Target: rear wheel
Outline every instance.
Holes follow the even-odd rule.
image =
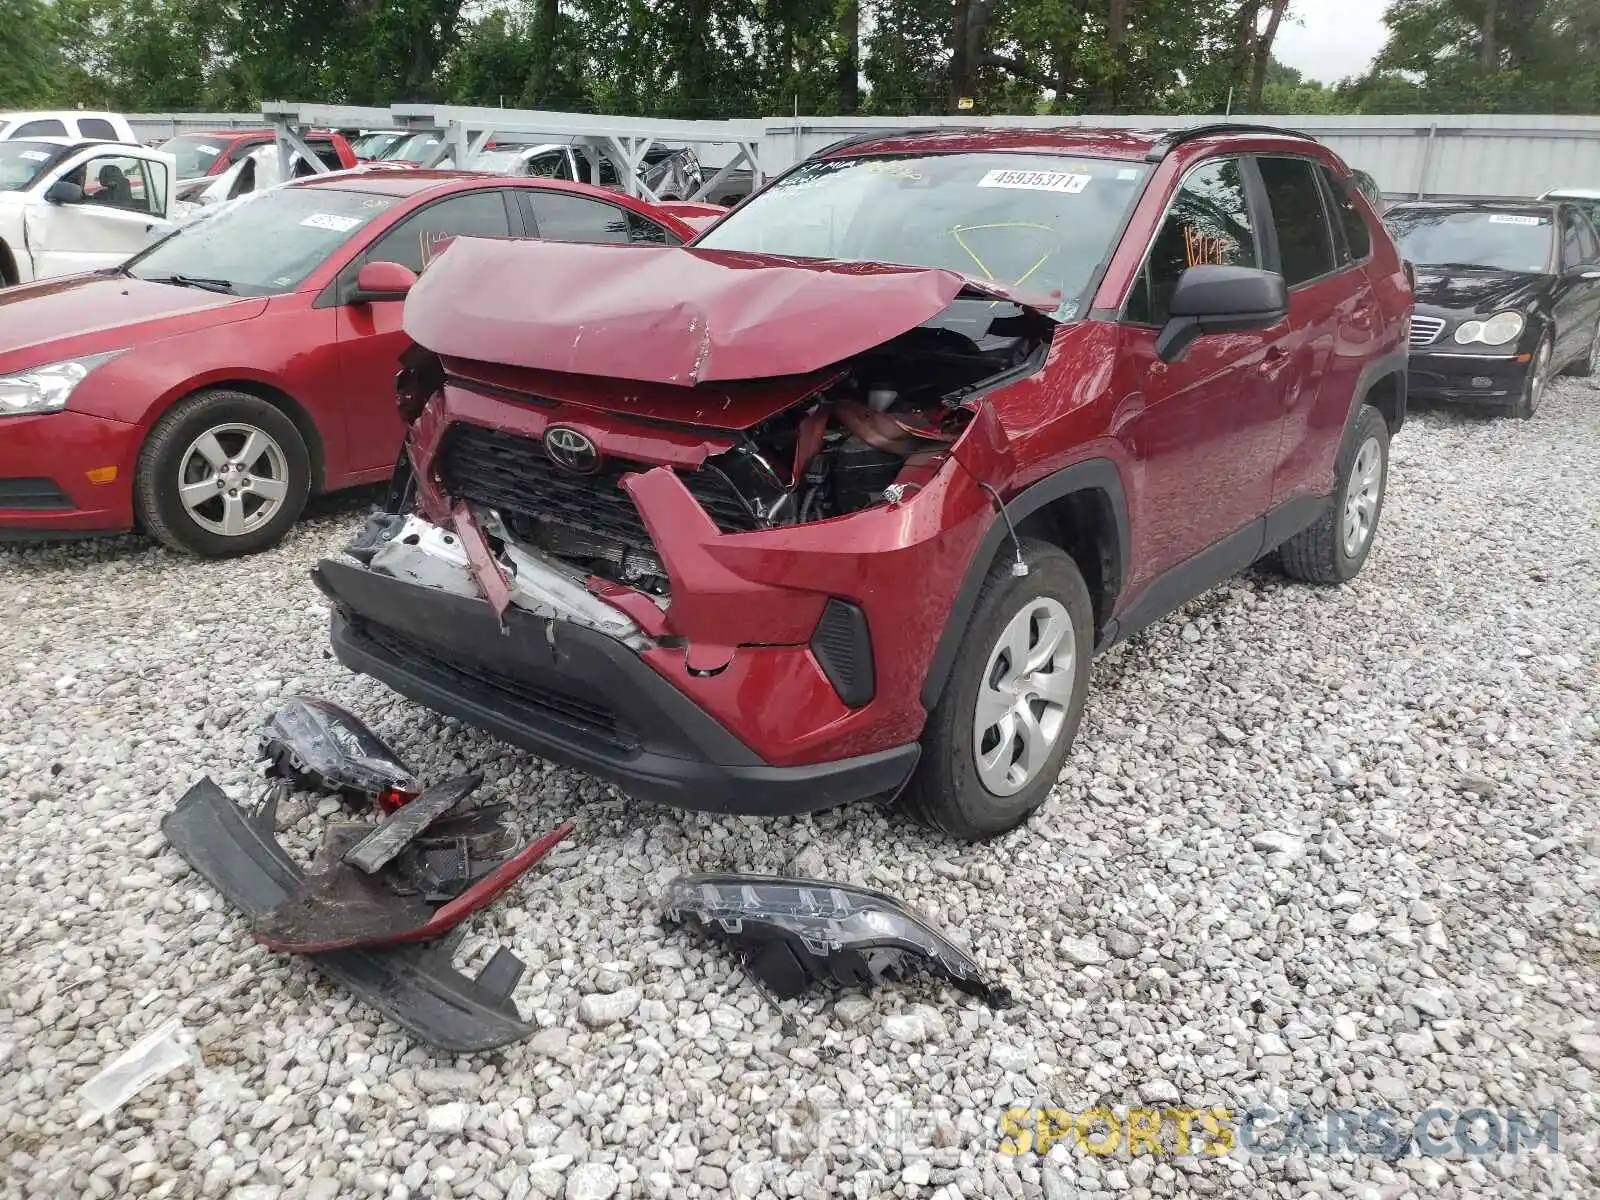
[[[1003,833],[1022,823],[1049,795],[1080,724],[1087,692],[1093,647],[1093,612],[1087,587],[1073,559],[1054,545],[1024,538],[1021,547],[1030,572],[1021,578],[1013,574],[1013,556],[1003,552],[986,579],[942,696],[925,725],[919,764],[903,798],[908,809],[923,822],[959,838],[978,839]]]
[[[135,502],[142,527],[168,547],[205,557],[226,558],[258,552],[277,544],[299,516],[310,490],[310,462],[306,445],[294,423],[275,406],[245,393],[218,390],[198,393],[180,402],[157,422],[141,452],[134,488]]]
[[[1512,405],[1512,414],[1520,419],[1529,420],[1536,414],[1550,376],[1553,345],[1551,338],[1547,335],[1540,343],[1532,361],[1522,391]]]
[[[1279,548],[1279,559],[1285,573],[1296,579],[1325,584],[1343,583],[1354,577],[1363,567],[1376,535],[1385,495],[1389,441],[1388,427],[1382,415],[1370,405],[1363,405],[1336,463],[1337,488],[1326,512],[1311,526],[1292,537]]]

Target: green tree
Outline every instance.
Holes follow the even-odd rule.
[[[60,70],[59,33],[53,9],[41,0],[0,0],[0,29],[5,33],[0,39],[0,108],[24,108],[45,105],[54,100]]]

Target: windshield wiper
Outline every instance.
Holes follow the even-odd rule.
[[[146,281],[201,289],[224,294],[235,294],[235,285],[228,280],[184,275],[179,273],[165,276],[148,277]]]

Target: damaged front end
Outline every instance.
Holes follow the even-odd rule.
[[[957,589],[1014,470],[996,413],[978,398],[1002,386],[1038,390],[1056,323],[1031,305],[947,271],[778,260],[727,253],[456,239],[410,294],[405,325],[419,347],[404,362],[398,390],[410,431],[386,515],[375,517],[344,560],[324,560],[314,574],[335,605],[334,648],[346,665],[545,756],[610,777],[633,794],[686,807],[760,813],[807,810],[899,789],[914,767],[924,714],[918,692]],[[505,288],[531,271],[573,303],[535,312],[507,309]]]

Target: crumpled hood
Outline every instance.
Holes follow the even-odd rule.
[[[59,343],[64,354],[78,355],[128,347],[138,341],[169,336],[203,324],[221,324],[254,316],[266,306],[265,299],[234,297],[198,289],[149,282],[126,276],[92,274],[61,277],[0,290],[0,369],[22,370],[61,358],[52,344]],[[160,321],[157,331],[149,327]]]
[[[1485,315],[1508,309],[1522,309],[1548,285],[1549,277],[1490,269],[1441,268],[1417,266],[1414,303],[1460,312],[1464,311]]]
[[[403,328],[416,343],[440,355],[534,369],[682,386],[810,373],[875,347],[937,315],[964,291],[1012,300],[1000,287],[973,283],[955,271],[879,264],[793,259],[739,252],[655,246],[492,240],[457,237],[430,263],[406,300]]]

